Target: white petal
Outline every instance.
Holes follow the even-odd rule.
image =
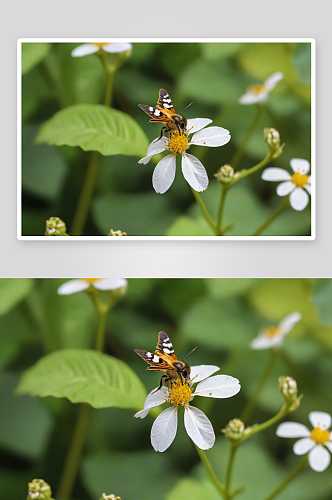
[[[130,43],[110,43],[110,44],[103,46],[102,45],[102,50],[103,50],[109,53],[120,53],[132,49],[132,44]]]
[[[293,447],[293,450],[296,455],[302,455],[307,453],[315,446],[315,442],[310,438],[309,437],[305,437],[296,442]]]
[[[67,281],[58,288],[57,293],[61,295],[67,295],[71,294],[85,290],[90,287],[90,283],[86,281],[79,279],[75,279]]]
[[[253,340],[250,344],[251,349],[259,350],[268,348],[275,347],[282,344],[283,340],[283,335],[277,334],[272,337],[262,334],[264,335],[260,335],[254,339]]]
[[[267,78],[264,82],[264,86],[267,87],[267,88],[269,92],[276,86],[279,81],[283,79],[284,76],[282,72],[276,72]]]
[[[184,420],[185,428],[189,436],[197,446],[201,449],[206,450],[211,448],[214,444],[215,440],[215,436],[213,428],[211,423],[204,413],[197,408],[189,406],[185,410]]]
[[[163,411],[156,419],[153,424],[151,431],[151,443],[155,451],[163,452],[170,446],[174,439],[176,434],[177,426],[177,407],[173,406]]]
[[[72,56],[75,57],[80,57],[88,55],[95,53],[99,51],[100,47],[96,45],[87,43],[88,44],[83,44],[75,48],[71,53]]]
[[[164,403],[167,401],[168,397],[168,389],[165,387],[161,387],[161,389],[157,391],[157,388],[153,389],[153,391],[151,391],[147,397],[144,405],[144,409],[138,412],[134,415],[134,417],[139,418],[145,418],[148,413],[151,409]]]
[[[147,156],[143,158],[138,161],[139,164],[144,164],[146,165],[151,159],[154,155],[150,155],[152,156]]]
[[[294,172],[298,172],[302,174],[306,174],[310,169],[310,163],[306,160],[304,159],[294,158],[290,160],[290,165]]]
[[[308,428],[302,424],[297,423],[293,422],[285,422],[281,424],[277,428],[276,432],[277,436],[281,437],[288,438],[307,437],[310,436],[310,432]]]
[[[187,129],[190,134],[194,133],[200,130],[209,124],[213,122],[212,121],[211,119],[203,118],[197,118],[193,119],[188,119],[187,122]]]
[[[286,182],[283,182],[277,186],[276,192],[278,196],[285,196],[291,193],[295,188],[295,186],[293,182],[289,181],[284,181]]]
[[[153,173],[152,182],[154,188],[156,192],[162,194],[166,192],[170,187],[173,182],[175,177],[176,167],[176,156],[173,154],[168,155],[159,162],[155,168]]]
[[[207,378],[214,373],[220,369],[218,366],[212,365],[200,365],[198,366],[192,366],[191,369],[191,373],[190,378],[193,379],[193,383],[197,383]]]
[[[302,211],[308,204],[309,200],[309,196],[305,190],[301,188],[297,187],[291,193],[289,199],[290,204],[293,209],[298,211]]]
[[[318,472],[321,472],[325,470],[329,465],[331,460],[331,456],[329,452],[321,445],[316,445],[309,453],[308,458],[309,464],[312,469]]]
[[[309,420],[313,427],[315,428],[317,427],[323,430],[328,430],[331,426],[331,415],[325,412],[314,411],[309,413]]]
[[[192,155],[188,154],[182,154],[182,171],[185,179],[194,190],[198,192],[204,191],[207,187],[209,182],[207,174],[205,169],[201,162],[197,158]]]
[[[94,288],[101,290],[115,290],[119,288],[126,287],[128,283],[126,279],[120,278],[105,278],[93,283]]]
[[[167,145],[168,145],[169,139],[165,137],[161,137],[160,139],[158,138],[151,142],[148,148],[146,155],[148,156],[152,156],[156,154],[158,154],[164,151],[165,150]]]
[[[239,392],[241,388],[239,380],[233,377],[225,375],[215,375],[217,376],[210,377],[202,381],[197,385],[194,395],[198,395],[206,397],[221,398],[227,398],[233,396]]]
[[[297,312],[293,312],[284,318],[279,324],[280,328],[282,329],[283,335],[285,335],[300,321],[302,317],[301,313]]]
[[[205,129],[195,133],[190,143],[191,144],[213,147],[218,147],[223,145],[229,142],[231,138],[229,131],[221,127],[213,126]]]
[[[331,453],[332,453],[332,435],[330,436],[330,440],[329,442],[325,442],[324,445],[328,448]]]
[[[251,91],[249,91],[240,97],[239,102],[240,104],[244,104],[245,105],[257,103],[266,100],[267,94],[269,94],[265,91],[263,91],[259,93],[255,93]]]
[[[261,177],[263,180],[270,181],[286,181],[291,179],[291,177],[290,173],[283,169],[272,167],[273,168],[268,168],[264,170]]]
[[[306,189],[306,190],[311,196],[311,185],[307,184],[305,186],[304,184],[304,189]]]

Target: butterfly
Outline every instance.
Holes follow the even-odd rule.
[[[183,361],[179,361],[175,355],[173,346],[171,341],[165,332],[161,331],[158,336],[158,342],[155,353],[139,349],[135,349],[135,352],[145,361],[150,365],[146,370],[157,371],[164,371],[167,373],[161,377],[159,386],[155,392],[161,389],[163,380],[168,381],[172,379],[179,379],[184,382],[188,382],[190,378],[191,369],[189,365]],[[184,359],[196,349],[195,347]]]
[[[159,98],[157,103],[156,108],[147,105],[141,104],[137,104],[141,109],[151,117],[150,122],[155,123],[161,123],[165,124],[165,127],[162,127],[160,135],[157,140],[160,140],[165,129],[166,133],[176,129],[180,133],[186,133],[187,125],[187,121],[185,117],[181,115],[176,114],[170,97],[165,89],[160,89],[159,94]],[[189,107],[193,103],[190,103],[182,112]]]

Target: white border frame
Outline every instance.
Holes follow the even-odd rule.
[[[188,38],[129,38],[21,38],[17,40],[17,239],[22,241],[33,240],[52,241],[57,240],[74,241],[110,241],[118,240],[122,241],[141,240],[200,241],[269,241],[273,240],[280,241],[286,241],[315,240],[316,236],[316,40],[311,38]],[[37,236],[22,236],[21,232],[22,222],[22,163],[21,159],[22,153],[22,89],[21,66],[21,43],[44,43],[42,42],[58,43],[122,42],[141,43],[191,43],[195,42],[208,43],[311,43],[311,183],[312,187],[311,202],[311,236],[305,236],[180,236],[131,236],[121,237],[99,236],[61,236],[57,237]]]

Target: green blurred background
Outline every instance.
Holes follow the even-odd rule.
[[[220,166],[229,163],[245,135],[256,112],[256,105],[243,106],[237,102],[250,83],[261,82],[275,71],[281,71],[286,75],[269,96],[268,105],[249,143],[239,168],[249,168],[259,162],[268,151],[263,139],[263,129],[268,126],[277,128],[285,145],[283,154],[270,165],[289,169],[289,159],[296,157],[310,160],[310,43],[134,43],[132,53],[115,76],[113,106],[132,116],[141,126],[151,141],[159,135],[159,127],[148,122],[148,118],[138,107],[138,103],[156,105],[159,89],[164,87],[170,93],[175,109],[179,113],[193,100],[193,104],[185,113],[186,118],[205,117],[213,119],[213,124],[229,129],[232,137],[231,142],[221,148],[202,148],[194,146],[189,150],[203,162],[211,183],[202,196],[212,215],[216,218],[221,188],[213,176]],[[22,143],[23,193],[22,235],[43,235],[46,221],[50,216],[57,216],[66,222],[69,233],[90,155],[79,148],[55,147],[33,144],[40,126],[60,109],[76,103],[102,103],[106,77],[102,65],[95,55],[73,58],[71,52],[77,43],[43,43],[39,44],[23,44],[22,91],[23,137]],[[106,235],[112,229],[120,229],[130,235],[212,235],[211,231],[202,217],[178,165],[175,181],[167,193],[163,195],[156,194],[152,187],[152,174],[155,164],[138,165],[138,158],[126,156],[103,157],[91,210],[84,235]],[[275,191],[276,183],[262,182],[259,171],[233,188],[228,196],[225,211],[225,224],[237,222],[228,235],[251,235],[281,202]],[[310,206],[302,212],[287,210],[265,231],[264,235],[310,235]]]
[[[108,316],[106,334],[106,352],[123,360],[136,372],[149,391],[158,385],[160,375],[146,371],[146,365],[134,352],[135,347],[153,351],[160,329],[170,335],[177,355],[180,360],[194,347],[199,347],[188,359],[191,365],[216,364],[222,373],[239,378],[242,388],[237,396],[226,400],[195,399],[194,404],[208,414],[216,433],[216,444],[207,455],[223,480],[230,445],[220,431],[231,419],[239,416],[270,360],[270,351],[251,351],[249,345],[261,326],[275,323],[293,311],[301,311],[302,319],[285,339],[284,350],[275,367],[249,423],[262,422],[275,414],[284,402],[278,390],[278,376],[287,375],[296,378],[300,394],[304,394],[300,407],[284,420],[293,420],[309,426],[308,415],[310,411],[331,411],[332,407],[332,279],[129,279],[127,291]],[[50,483],[55,495],[79,406],[62,399],[12,396],[23,371],[47,353],[67,347],[88,348],[93,346],[97,324],[97,316],[89,297],[83,292],[67,296],[57,296],[57,289],[64,279],[0,279],[0,498],[21,499],[26,497],[27,483],[37,476]],[[80,473],[72,500],[98,499],[103,492],[117,494],[124,500],[164,500],[217,500],[218,495],[210,484],[191,441],[186,434],[180,413],[177,437],[165,453],[155,453],[150,443],[150,431],[153,419],[135,420],[133,411],[111,408],[93,411]],[[265,498],[297,464],[300,459],[292,453],[293,439],[282,439],[275,436],[276,425],[242,445],[237,454],[233,486],[247,485],[239,500],[257,500]],[[321,474],[309,469],[303,472],[279,498],[283,500],[327,500],[332,497],[331,467]]]

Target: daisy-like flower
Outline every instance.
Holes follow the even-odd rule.
[[[257,337],[251,342],[250,347],[256,350],[265,349],[273,347],[278,347],[282,345],[284,338],[291,330],[302,318],[301,314],[298,312],[293,312],[280,321],[279,325],[267,326],[263,327],[259,332]]]
[[[205,169],[201,162],[193,155],[186,153],[186,150],[192,145],[199,145],[213,147],[219,147],[229,142],[231,137],[229,131],[221,127],[216,126],[204,128],[213,121],[205,118],[187,119],[187,133],[181,133],[177,131],[172,131],[169,138],[164,137],[151,143],[147,151],[147,156],[141,159],[138,163],[143,164],[147,164],[153,156],[166,150],[170,151],[171,154],[163,158],[156,166],[153,173],[152,183],[156,192],[162,194],[168,190],[174,181],[176,168],[176,156],[181,153],[182,159],[182,171],[185,179],[194,190],[199,192],[204,191],[207,187],[209,182],[207,174]],[[188,138],[189,134],[194,134],[189,142]]]
[[[105,42],[107,43],[92,42],[94,43],[87,43],[80,45],[73,50],[71,54],[74,57],[81,57],[95,53],[102,49],[104,52],[113,53],[119,53],[127,51],[132,49],[132,43],[116,43],[118,42],[111,43]]]
[[[265,102],[266,101],[270,92],[274,89],[277,84],[284,76],[282,72],[276,72],[270,76],[261,84],[255,84],[249,85],[244,95],[240,96],[239,103],[246,105],[256,103]]]
[[[293,450],[296,455],[303,455],[309,452],[308,459],[309,464],[312,469],[318,472],[324,471],[330,463],[331,457],[327,449],[332,453],[332,433],[328,430],[331,426],[331,415],[327,413],[314,411],[309,414],[309,420],[314,428],[310,431],[307,427],[301,424],[293,422],[286,422],[279,425],[276,432],[279,437],[292,438],[302,438],[294,444]]]
[[[290,160],[290,165],[294,173],[293,176],[287,171],[283,169],[274,167],[265,169],[262,174],[262,179],[268,181],[285,181],[278,185],[276,191],[279,196],[285,196],[290,195],[289,200],[290,204],[294,210],[301,211],[308,205],[309,199],[308,193],[311,194],[311,176],[306,174],[310,171],[310,163],[304,159],[294,158]]]
[[[180,380],[176,380],[172,382],[170,388],[163,387],[159,390],[154,389],[147,397],[144,405],[144,409],[135,414],[135,418],[145,418],[150,410],[155,407],[167,402],[174,405],[166,409],[157,417],[153,424],[151,431],[151,443],[155,451],[163,452],[171,445],[175,437],[177,428],[177,414],[180,407],[184,406],[184,424],[188,435],[199,448],[206,450],[211,448],[215,441],[215,434],[211,423],[202,411],[197,408],[190,406],[189,403],[195,396],[199,396],[218,398],[228,398],[238,393],[241,387],[239,383],[238,379],[225,375],[209,376],[219,370],[219,367],[211,365],[202,365],[191,367],[191,379],[189,383],[184,383]],[[199,382],[193,392],[192,384]]]
[[[122,278],[84,278],[80,279],[73,279],[68,281],[61,285],[58,289],[58,294],[63,295],[67,295],[83,291],[89,288],[90,286],[102,291],[113,290],[127,286],[127,280]]]

